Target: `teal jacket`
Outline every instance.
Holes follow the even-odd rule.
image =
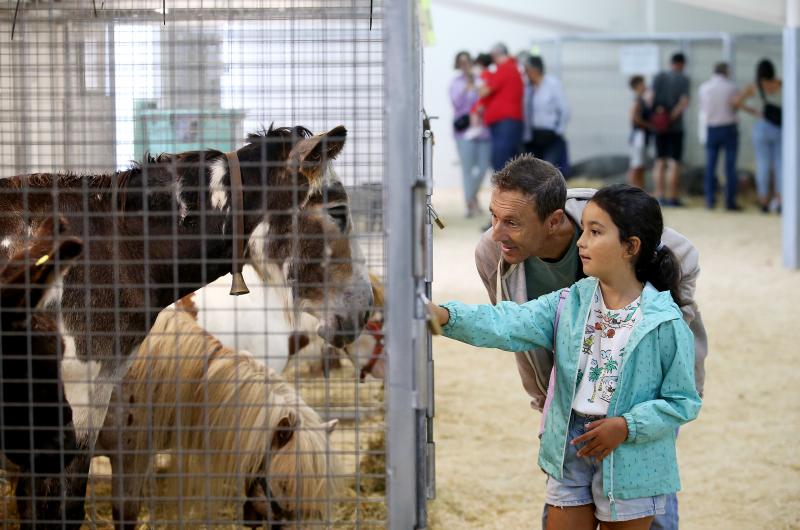
[[[629,437],[603,461],[603,488],[613,505],[615,498],[626,499],[654,496],[679,491],[680,485],[675,447],[676,427],[696,418],[702,403],[694,384],[694,345],[693,336],[669,292],[660,292],[647,283],[641,297],[642,316],[630,335],[619,373],[619,385],[609,404],[608,417],[621,416],[627,421]],[[559,298],[559,290],[521,305],[513,302],[502,302],[496,305],[468,305],[457,302],[442,304],[450,313],[450,320],[443,329],[445,336],[477,346],[492,347],[514,352],[528,350],[538,346],[555,350],[556,374],[555,393],[546,418],[540,446],[539,465],[549,475],[561,480],[573,399],[576,391],[578,366],[585,324],[589,315],[592,297],[599,283],[595,278],[586,278],[572,285],[560,315],[556,345],[553,349],[554,324]]]

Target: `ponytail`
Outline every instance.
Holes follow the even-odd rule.
[[[635,267],[635,273],[638,280],[644,282],[650,282],[657,290],[662,291],[669,290],[672,297],[676,304],[680,306],[682,304],[679,292],[679,285],[681,277],[681,271],[679,263],[673,252],[661,242],[652,253],[649,259],[641,252]]]
[[[679,293],[679,285],[681,278],[681,270],[677,259],[672,251],[660,241],[663,230],[663,218],[658,201],[642,190],[625,184],[615,184],[599,190],[591,200],[607,213],[619,231],[621,243],[637,236],[640,241],[640,248],[634,267],[636,278],[642,282],[649,282],[660,291],[669,291],[676,304],[681,305]]]

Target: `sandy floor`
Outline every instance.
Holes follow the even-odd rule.
[[[667,224],[687,235],[700,250],[702,272],[696,293],[710,339],[704,407],[699,418],[680,431],[679,452],[683,490],[679,495],[682,529],[773,529],[800,528],[800,459],[796,441],[800,432],[800,390],[791,371],[796,362],[797,306],[800,301],[800,273],[787,271],[781,266],[779,218],[749,211],[737,214],[690,209],[666,211]],[[435,344],[436,382],[437,500],[430,504],[431,528],[509,529],[538,528],[543,500],[545,475],[536,467],[538,413],[529,408],[511,354],[493,350],[482,350],[437,337]],[[487,302],[486,294],[474,268],[473,249],[484,219],[465,221],[457,193],[443,191],[433,198],[436,207],[449,223],[447,230],[436,233],[434,294],[437,301],[455,298],[469,302]]]

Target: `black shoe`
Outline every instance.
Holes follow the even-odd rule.
[[[768,214],[769,212],[769,206],[767,205],[762,204],[760,207],[760,211],[765,214]]]
[[[739,212],[743,211],[743,208],[741,206],[737,205],[732,205],[734,206],[730,206],[726,207],[726,211],[731,212]]]
[[[685,205],[680,199],[676,198],[669,200],[669,206],[674,207],[684,207]]]

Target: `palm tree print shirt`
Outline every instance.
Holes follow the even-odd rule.
[[[610,310],[605,306],[599,285],[595,290],[589,315],[585,326],[577,377],[578,385],[572,404],[573,410],[586,415],[606,416],[612,395],[616,390],[620,367],[624,357],[626,344],[640,314],[641,296],[621,309]]]

